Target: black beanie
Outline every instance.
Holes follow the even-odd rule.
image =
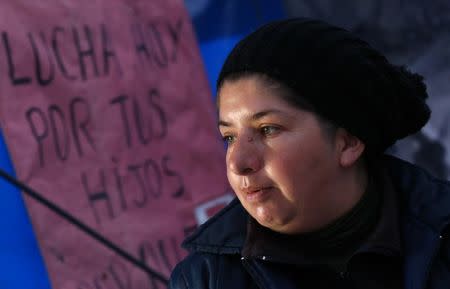
[[[218,92],[225,79],[230,77],[253,73],[265,75],[287,86],[295,93],[310,103],[315,113],[338,126],[346,129],[365,143],[369,153],[380,153],[400,139],[416,132],[422,128],[430,117],[430,110],[424,101],[428,97],[422,76],[410,72],[404,68],[390,64],[384,56],[349,31],[331,25],[321,21],[304,18],[296,18],[269,23],[247,36],[237,44],[227,58],[219,75],[217,86]]]

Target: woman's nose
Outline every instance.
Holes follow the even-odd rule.
[[[260,170],[262,166],[263,162],[261,153],[256,140],[254,140],[252,136],[244,136],[246,137],[237,138],[234,142],[232,146],[228,149],[227,156],[227,165],[229,170],[238,175],[246,175],[254,173]]]

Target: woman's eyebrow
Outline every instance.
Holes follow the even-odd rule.
[[[251,120],[254,121],[255,121],[268,115],[273,114],[283,115],[283,112],[279,110],[274,109],[270,109],[268,110],[264,110],[254,114],[254,115],[251,116]]]
[[[255,121],[260,119],[268,115],[273,114],[284,115],[284,113],[282,111],[274,109],[267,109],[269,110],[264,110],[256,113],[251,116],[250,119],[251,121]],[[232,125],[232,123],[226,121],[220,120],[218,122],[218,126],[231,127]]]
[[[218,125],[219,127],[222,126],[228,127],[232,126],[231,123],[221,120],[218,121]]]

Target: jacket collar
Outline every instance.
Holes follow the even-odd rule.
[[[240,254],[245,241],[247,226],[248,215],[236,197],[232,202],[218,213],[198,228],[194,234],[184,240],[182,246],[190,251],[198,251],[219,254]]]

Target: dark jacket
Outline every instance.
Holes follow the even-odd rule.
[[[404,255],[404,285],[406,289],[450,289],[450,238],[449,234],[450,210],[450,183],[433,177],[420,168],[398,159],[391,157],[387,157],[385,163],[395,188],[400,194],[399,198],[402,205],[400,221],[401,225]],[[170,288],[175,289],[187,288],[206,289],[217,289],[221,288],[234,289],[254,288],[267,289],[294,289],[298,286],[274,263],[263,260],[241,258],[241,252],[246,236],[247,214],[238,201],[234,200],[231,204],[199,228],[195,234],[186,239],[183,246],[191,252],[173,271],[170,282]]]

